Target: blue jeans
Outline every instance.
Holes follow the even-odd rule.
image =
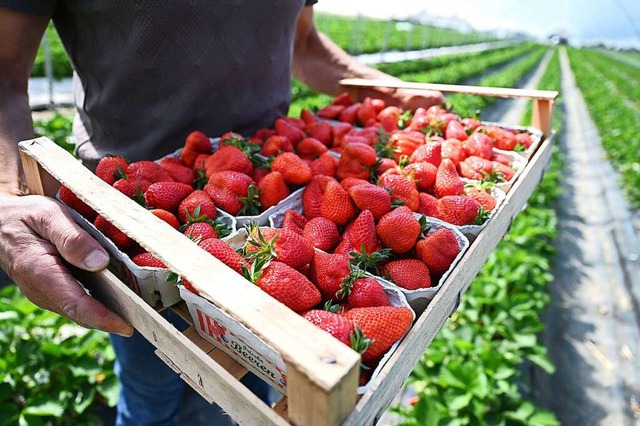
[[[111,335],[111,341],[116,354],[115,372],[121,383],[120,398],[118,404],[116,426],[132,426],[153,425],[157,426],[200,425],[231,425],[236,424],[216,405],[211,405],[189,386],[162,361],[154,353],[155,347],[136,331],[132,337],[126,338],[116,335]],[[268,402],[269,386],[250,372],[241,381],[263,401]],[[178,329],[182,331],[189,325],[170,310],[165,310],[161,314]]]

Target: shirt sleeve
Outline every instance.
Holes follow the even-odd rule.
[[[50,16],[53,14],[56,4],[56,0],[0,0],[0,6],[14,11],[39,16]]]

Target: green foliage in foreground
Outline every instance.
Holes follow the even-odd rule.
[[[405,426],[480,425],[524,425],[549,426],[560,424],[553,414],[537,407],[522,396],[517,384],[522,382],[520,366],[526,359],[551,374],[555,370],[537,336],[543,327],[539,317],[550,298],[546,286],[553,278],[550,272],[554,253],[553,240],[556,235],[556,217],[553,205],[560,193],[561,164],[556,152],[550,169],[530,199],[527,209],[516,217],[509,232],[491,255],[463,298],[460,308],[431,345],[408,380],[420,398],[416,406],[395,406],[394,411],[403,417]],[[541,80],[539,88],[555,90],[560,86],[559,62],[556,54]],[[559,119],[555,120],[555,129],[559,130]]]
[[[53,75],[57,79],[72,76],[73,69],[66,52],[58,35],[52,24],[49,24],[46,30],[46,35],[50,48],[52,60]],[[41,77],[45,76],[45,67],[44,52],[42,44],[38,50],[31,74],[32,77]]]
[[[46,136],[71,153],[73,153],[75,145],[74,144],[71,136],[72,126],[72,119],[68,116],[55,112],[54,116],[51,118],[34,122],[34,133],[38,136]]]
[[[621,183],[625,190],[628,198],[634,208],[640,208],[640,134],[640,113],[636,108],[640,101],[636,98],[626,98],[632,94],[625,89],[630,83],[626,80],[631,78],[631,86],[637,87],[640,83],[640,79],[637,73],[621,77],[623,67],[617,61],[602,56],[601,61],[608,61],[608,68],[614,69],[605,76],[599,69],[603,69],[600,64],[592,65],[593,54],[588,51],[572,49],[568,50],[572,69],[581,92],[587,104],[591,117],[595,124],[608,156],[620,173]]]
[[[0,289],[0,345],[3,349],[0,361],[0,425],[99,425],[100,421],[96,415],[94,402],[98,400],[112,407],[117,403],[119,387],[117,379],[113,372],[113,364],[115,356],[105,333],[88,330],[73,324],[59,315],[40,309],[27,300],[14,285]]]

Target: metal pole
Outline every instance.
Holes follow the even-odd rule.
[[[42,43],[44,60],[45,70],[45,75],[47,79],[49,99],[49,106],[51,107],[54,105],[53,92],[54,75],[53,74],[53,66],[50,46],[47,31],[45,31],[43,36]]]

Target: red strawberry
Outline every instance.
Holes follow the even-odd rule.
[[[286,136],[275,135],[270,137],[264,143],[260,151],[260,154],[267,157],[272,156],[276,156],[283,152],[293,152],[294,150],[293,146],[291,142]]]
[[[311,310],[301,315],[306,319],[318,327],[331,335],[346,345],[351,347],[351,338],[354,332],[354,323],[335,313],[324,310]]]
[[[493,161],[498,162],[507,165],[511,164],[509,163],[511,162],[509,157],[503,154],[495,153],[492,154],[491,161]]]
[[[382,286],[378,281],[373,278],[366,278],[361,274],[353,273],[348,279],[344,280],[338,293],[339,297],[346,298],[350,309],[359,308],[381,306],[391,306],[389,299]]]
[[[333,135],[332,146],[335,148],[343,146],[343,139],[347,134],[353,130],[353,126],[350,124],[341,122],[333,125],[332,130],[332,137]]]
[[[520,133],[515,136],[516,138],[517,143],[515,148],[517,149],[519,144],[523,151],[527,149],[531,146],[532,142],[531,136],[527,133]]]
[[[203,249],[231,268],[239,274],[243,274],[242,266],[249,268],[248,263],[227,243],[218,239],[212,238],[210,239],[202,240],[198,245]]]
[[[493,146],[492,140],[486,135],[482,133],[474,133],[465,141],[464,145],[464,149],[467,156],[475,156],[487,159],[491,159],[493,154],[492,150]]]
[[[123,178],[124,173],[127,169],[129,164],[125,158],[116,156],[109,156],[101,159],[96,168],[95,174],[101,179],[111,185],[119,179]]]
[[[352,177],[347,177],[340,182],[341,186],[346,190],[349,191],[352,187],[362,185],[373,185],[368,181],[363,179]]]
[[[365,336],[373,341],[368,349],[362,355],[362,362],[366,364],[373,364],[380,360],[387,351],[409,331],[413,321],[413,314],[410,308],[404,307],[383,306],[381,307],[355,308],[350,310],[346,313],[345,317],[350,320],[354,321],[355,325],[360,328]]]
[[[208,185],[203,189],[211,198],[216,206],[233,215],[254,215],[259,214],[258,199],[258,194],[253,181],[250,177],[242,173],[231,171],[222,171],[211,174]]]
[[[316,217],[321,216],[321,206],[324,192],[325,192],[327,184],[332,181],[337,183],[337,181],[330,177],[322,175],[315,175],[303,191],[302,202],[304,215],[309,219]]]
[[[417,148],[413,153],[410,158],[412,162],[421,162],[425,161],[435,165],[435,166],[439,166],[441,162],[442,158],[442,143],[439,141],[431,141]]]
[[[200,170],[204,171],[206,162],[211,155],[212,154],[198,154],[195,158],[195,159],[194,163],[192,167],[195,172],[200,171]]]
[[[322,252],[316,252],[312,261],[309,273],[309,278],[317,287],[320,291],[323,299],[330,299],[336,301],[340,299],[336,294],[340,289],[343,280],[348,277],[351,271],[349,263],[349,257],[342,254],[329,254]]]
[[[347,226],[343,234],[343,238],[348,239],[352,246],[360,253],[363,249],[365,253],[370,254],[376,251],[379,244],[376,232],[375,220],[371,211],[367,210],[363,210],[355,220],[349,224]]]
[[[497,173],[500,173],[503,177],[505,181],[511,181],[515,175],[515,171],[509,166],[503,164],[496,161],[493,161],[493,166]]]
[[[349,106],[342,110],[338,116],[338,120],[342,122],[348,123],[354,125],[356,121],[358,111],[360,108],[360,104],[354,104]]]
[[[491,189],[496,185],[494,183],[481,181],[477,183],[465,185],[464,193],[469,197],[475,200],[487,211],[491,211],[495,208],[497,201],[490,193]]]
[[[282,229],[286,229],[294,232],[300,235],[303,235],[303,231],[307,223],[307,219],[302,215],[294,210],[287,210],[284,215],[282,226]]]
[[[471,156],[459,163],[460,172],[461,176],[470,179],[474,179],[476,180],[485,178],[485,174],[490,174],[493,170],[493,165],[491,161],[477,156]]]
[[[329,253],[338,243],[341,238],[336,225],[331,221],[322,217],[317,217],[308,221],[304,227],[303,236],[312,246]]]
[[[487,216],[480,214],[481,205],[475,200],[467,196],[455,196],[446,196],[438,200],[438,218],[455,225],[460,226],[472,224],[481,224]]]
[[[458,195],[462,193],[464,188],[464,184],[459,176],[454,163],[450,159],[444,158],[438,168],[434,185],[434,194],[438,199],[448,195]]]
[[[356,249],[348,238],[343,238],[335,249],[333,253],[340,254],[351,256],[351,252],[356,252]]]
[[[403,288],[409,290],[414,290],[422,288],[429,288],[431,285],[429,271],[425,263],[416,259],[403,259],[389,262],[381,267],[382,274],[387,277],[390,281]]]
[[[161,209],[153,209],[149,211],[160,219],[171,225],[174,229],[178,229],[180,226],[178,220],[174,214],[168,211]]]
[[[349,189],[349,195],[360,210],[370,210],[377,222],[380,218],[385,214],[391,211],[391,196],[388,191],[383,188],[378,187],[374,185],[358,185]]]
[[[416,244],[416,254],[427,266],[430,272],[436,276],[441,276],[448,270],[454,260],[460,252],[460,247],[455,235],[451,230],[445,228],[441,228],[428,234]]]
[[[151,183],[147,181],[141,182],[136,181],[127,179],[120,179],[113,184],[113,187],[127,196],[133,199],[146,191],[151,184]]]
[[[322,198],[320,209],[321,216],[332,221],[339,226],[344,226],[356,216],[357,212],[354,204],[346,190],[339,184],[333,181],[334,182],[328,182]]]
[[[139,161],[130,164],[126,170],[126,174],[129,180],[140,182],[147,181],[151,183],[162,182],[172,182],[173,180],[169,174],[157,163],[150,161]]]
[[[335,97],[331,103],[331,105],[341,105],[346,107],[350,106],[354,104],[354,102],[348,93],[344,92]]]
[[[394,132],[389,138],[387,145],[393,148],[393,155],[396,161],[400,161],[401,156],[411,156],[417,148],[425,143],[424,134],[420,133],[417,135],[411,133],[399,132]]]
[[[275,158],[271,166],[271,171],[277,171],[281,173],[286,183],[293,185],[305,185],[312,179],[312,172],[310,168],[300,157],[293,153],[286,152],[281,154]]]
[[[398,164],[394,159],[388,158],[380,158],[379,161],[376,171],[378,175],[381,175],[388,170],[395,169],[398,165]]]
[[[348,177],[352,177],[369,180],[371,174],[371,170],[375,167],[377,161],[376,152],[373,148],[367,145],[358,143],[351,143],[343,147],[342,155],[339,160],[336,174],[339,179],[344,179]]]
[[[308,137],[300,142],[296,147],[296,152],[301,158],[306,159],[315,159],[328,151],[327,147],[320,141],[314,138]]]
[[[194,240],[198,239],[203,240],[214,238],[218,238],[218,234],[212,225],[206,222],[196,222],[187,226],[183,233],[185,235]]]
[[[422,231],[421,224],[408,208],[403,206],[398,208],[383,216],[376,227],[377,234],[384,246],[390,248],[394,253],[401,254],[406,253],[412,250]]]
[[[59,194],[60,194],[60,199],[69,207],[73,209],[86,219],[93,222],[98,215],[93,209],[81,200],[69,189],[65,186],[61,186]]]
[[[437,217],[438,212],[437,211],[438,200],[436,198],[429,194],[424,193],[420,193],[420,207],[417,213],[427,216],[433,217]]]
[[[427,162],[418,162],[407,165],[403,170],[404,174],[410,177],[416,184],[419,191],[430,191],[435,181],[437,171],[437,167],[431,163]]]
[[[155,208],[163,209],[171,212],[176,211],[181,202],[190,194],[193,192],[193,188],[189,185],[176,182],[158,182],[151,185],[144,194],[145,201],[148,206]]]
[[[300,119],[307,125],[311,123],[315,123],[317,122],[317,118],[307,109],[302,109],[301,113],[300,114]]]
[[[343,105],[329,105],[319,110],[317,114],[319,118],[330,119],[336,119],[345,108],[345,106]]]
[[[303,139],[306,137],[305,133],[299,128],[295,126],[283,118],[278,118],[275,123],[275,129],[278,135],[285,136],[289,139],[294,147]]]
[[[178,216],[182,224],[183,223],[187,223],[194,219],[199,217],[204,220],[208,219],[213,220],[217,215],[216,207],[213,201],[205,191],[197,190],[187,196],[180,204],[178,208]],[[198,210],[196,215],[197,208]]]
[[[357,119],[360,124],[364,126],[368,122],[371,120],[376,120],[377,114],[376,110],[372,104],[371,98],[365,98],[357,112]]]
[[[333,141],[332,128],[330,124],[326,122],[319,122],[313,125],[312,125],[309,131],[309,136],[318,140],[324,144],[325,146],[330,147]]]
[[[276,205],[290,195],[290,191],[281,173],[277,171],[272,171],[265,176],[258,184],[257,187],[260,192],[259,195],[260,206],[262,211]]]
[[[212,174],[222,171],[233,171],[246,174],[250,176],[253,172],[253,165],[251,161],[242,150],[234,146],[226,146],[222,143],[221,149],[208,158],[205,164],[206,173],[207,177],[211,177]]]
[[[134,241],[115,226],[105,219],[102,215],[98,215],[94,222],[95,227],[100,231],[108,238],[119,248],[122,250],[125,250],[133,246],[135,243]]]
[[[301,235],[286,229],[262,228],[256,227],[251,228],[245,249],[248,255],[253,258],[263,258],[267,259],[274,258],[294,268],[299,269],[311,262],[314,256],[314,250],[311,244]]]
[[[132,260],[136,265],[144,267],[158,268],[167,269],[166,265],[152,254],[147,252],[143,252],[132,257]]]
[[[262,128],[257,130],[256,130],[250,139],[251,142],[261,144],[267,140],[267,139],[276,134],[275,130],[274,130],[267,128]]]
[[[442,143],[442,159],[449,158],[456,166],[462,161],[466,158],[466,154],[463,143],[456,139],[449,139]]]
[[[212,151],[212,147],[210,139],[203,133],[199,131],[193,131],[187,136],[185,144],[185,149],[191,150],[200,154],[210,154]]]
[[[379,181],[379,186],[386,188],[390,192],[392,201],[399,201],[401,202],[412,211],[417,211],[420,203],[418,190],[416,184],[411,180],[405,176],[394,174],[388,172],[382,176]]]
[[[445,134],[445,139],[456,139],[461,141],[465,141],[468,137],[468,136],[462,124],[456,120],[452,120],[447,123]]]
[[[265,292],[291,309],[297,312],[302,312],[310,309],[321,301],[321,295],[317,288],[302,274],[293,268],[284,263],[275,261],[270,261],[266,267],[257,265],[259,262],[254,263],[251,276],[249,278]]]
[[[169,161],[168,162],[169,158],[164,158],[160,163],[161,167],[166,170],[173,180],[173,181],[187,184],[192,186],[195,176],[194,171],[190,168],[186,166]]]
[[[309,166],[312,172],[312,175],[324,175],[332,177],[335,177],[338,161],[338,160],[328,153],[324,153],[310,163]]]

